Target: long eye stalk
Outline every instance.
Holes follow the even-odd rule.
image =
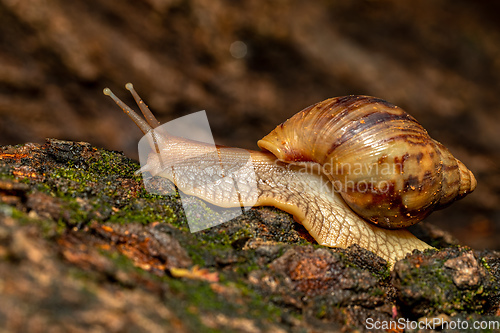
[[[148,107],[144,102],[140,96],[138,95],[133,86],[132,83],[128,83],[125,85],[126,89],[130,91],[146,120],[149,125],[153,128],[159,127],[160,123],[154,116]]]
[[[153,128],[145,121],[132,109],[122,101],[108,88],[104,88],[103,91],[104,94],[111,97],[115,102],[124,112],[124,113],[128,115],[133,122],[138,126],[141,131],[145,134],[151,130]],[[130,86],[132,86],[131,83]]]

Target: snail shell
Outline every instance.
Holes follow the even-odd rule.
[[[472,173],[443,146],[432,139],[417,121],[401,109],[380,99],[364,96],[348,96],[329,99],[306,108],[282,124],[257,143],[264,151],[247,150],[243,155],[240,150],[216,145],[216,152],[210,151],[214,146],[173,136],[168,133],[154,130],[159,124],[129,83],[125,87],[130,90],[145,117],[146,122],[107,88],[103,91],[113,99],[147,136],[152,150],[146,166],[141,169],[174,182],[181,191],[222,207],[273,206],[293,214],[294,218],[306,228],[321,245],[346,248],[356,243],[393,263],[415,249],[421,250],[432,248],[404,229],[387,229],[404,227],[420,221],[433,210],[448,204],[474,190],[476,181]],[[203,181],[210,178],[223,159],[225,170],[239,169],[250,159],[254,170],[250,172],[256,180],[257,192],[235,192],[233,181],[239,182],[237,188],[249,188],[252,180],[243,173],[236,179],[226,179],[221,182]],[[214,152],[217,157],[210,159],[205,158]]]
[[[258,146],[273,153],[279,160],[289,163],[313,162],[322,165],[323,172],[330,178],[350,208],[365,219],[382,227],[393,229],[407,227],[421,221],[434,210],[441,208],[473,191],[476,185],[476,181],[472,173],[442,145],[430,137],[427,132],[414,118],[398,107],[378,98],[366,96],[346,96],[329,99],[307,107],[279,126],[258,142]]]

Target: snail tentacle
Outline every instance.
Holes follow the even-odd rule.
[[[149,108],[135,90],[132,84],[133,83],[128,83],[125,85],[126,89],[130,91],[146,120],[149,125],[153,128],[159,127],[160,123],[155,117],[152,113]]]
[[[149,124],[142,119],[137,113],[126,104],[122,101],[108,88],[104,88],[103,91],[104,94],[111,97],[115,102],[129,117],[139,128],[143,133],[144,134],[148,133],[152,128]]]

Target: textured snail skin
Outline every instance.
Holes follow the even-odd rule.
[[[151,137],[151,145],[158,152],[150,154],[145,169],[154,175],[170,179],[183,193],[196,196],[210,203],[223,207],[260,206],[273,206],[292,214],[297,222],[301,223],[320,245],[345,248],[355,244],[371,251],[390,262],[395,262],[414,250],[424,250],[432,247],[417,238],[405,229],[391,230],[369,223],[353,211],[346,203],[331,181],[331,176],[305,150],[294,155],[293,159],[282,157],[288,153],[274,155],[270,152],[235,149],[219,146],[213,152],[213,146],[168,135],[156,136],[152,130],[158,123],[134,91],[131,84],[127,84],[127,89],[131,91],[149,123],[145,122],[106,88],[104,92],[115,100],[143,131]],[[244,191],[251,186],[251,179],[243,174],[237,177],[239,193],[234,190],[235,186],[232,182],[215,184],[206,181],[219,167],[219,159],[206,157],[214,153],[224,158],[224,169],[240,168],[249,158],[256,177],[256,191]],[[272,151],[278,139],[280,145],[287,146],[287,141],[274,135],[276,130],[259,142],[259,147]],[[476,184],[473,177],[468,188],[462,192],[471,192]],[[462,177],[471,175],[470,171],[458,168]],[[349,96],[352,102],[366,97]],[[308,111],[303,111],[294,117],[303,117]],[[286,122],[276,128],[281,129],[286,128]],[[438,149],[446,149],[436,142]],[[446,155],[448,160],[455,161],[455,159]],[[453,200],[446,197],[446,204]],[[317,128],[324,128],[316,124],[311,124]],[[458,187],[453,179],[453,188]],[[302,159],[295,158],[302,154]],[[294,140],[299,136],[293,134]],[[306,130],[309,125],[303,125]]]
[[[212,204],[223,207],[258,206],[272,206],[292,214],[295,220],[303,225],[319,244],[331,247],[347,248],[355,244],[371,251],[390,262],[395,262],[414,250],[424,250],[432,247],[417,238],[405,229],[393,230],[381,228],[364,220],[347,205],[338,192],[334,190],[328,178],[316,168],[299,165],[283,163],[270,153],[246,150],[250,155],[257,182],[257,193],[248,197],[243,196],[247,191],[236,192],[232,182],[213,185],[216,183],[204,181],[221,166],[214,159],[205,157],[210,153],[211,146],[171,137],[162,145],[162,153],[150,155],[146,169],[153,174],[169,179],[177,185],[180,190],[186,194],[196,196]],[[241,166],[241,150],[217,146],[218,154],[225,156],[224,169],[232,169],[232,165]],[[158,155],[166,157],[175,157],[175,173],[169,168],[162,167]],[[241,189],[251,187],[246,180],[251,179],[239,176],[237,188]],[[201,180],[198,185],[195,180]]]

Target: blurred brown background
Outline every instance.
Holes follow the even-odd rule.
[[[434,213],[428,220],[449,231],[463,243],[476,248],[500,249],[500,172],[500,79],[500,4],[496,1],[465,1],[437,0],[405,2],[396,0],[372,1],[292,1],[152,0],[130,1],[82,0],[0,0],[0,145],[44,141],[45,137],[91,142],[95,145],[124,152],[132,158],[137,158],[137,143],[142,134],[101,91],[107,85],[128,103],[134,104],[123,85],[130,80],[162,122],[205,108],[217,143],[256,149],[256,141],[281,122],[306,106],[329,97],[351,94],[365,94],[380,97],[404,108],[419,120],[433,137],[444,144],[475,173],[479,183],[476,192],[446,210]]]

